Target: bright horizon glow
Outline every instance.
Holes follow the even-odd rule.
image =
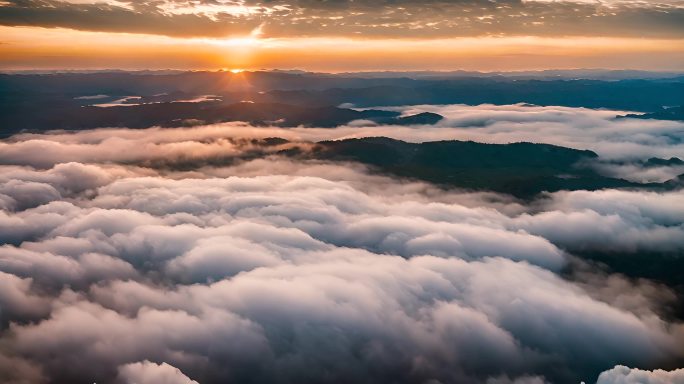
[[[502,71],[591,68],[659,70],[682,70],[684,66],[684,39],[661,39],[594,37],[555,38],[528,36],[504,37],[473,37],[426,39],[299,38],[260,38],[259,27],[249,35],[221,39],[199,38],[177,38],[147,34],[88,32],[59,28],[19,27],[0,27],[0,70],[50,69],[153,69],[218,70],[224,68],[251,70],[271,68],[334,72],[378,70],[459,70]]]

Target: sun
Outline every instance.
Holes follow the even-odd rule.
[[[230,69],[229,71],[234,74],[238,74],[244,72],[244,69]]]

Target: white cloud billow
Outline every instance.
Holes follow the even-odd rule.
[[[39,136],[25,135],[0,143],[0,338],[0,381],[14,383],[74,382],[172,383],[355,382],[536,383],[593,381],[600,372],[619,363],[650,368],[684,359],[684,326],[663,313],[662,303],[673,294],[655,282],[630,280],[576,260],[579,252],[611,252],[625,259],[641,252],[680,254],[684,249],[684,199],[680,191],[650,192],[636,190],[560,191],[527,202],[487,192],[447,191],[425,183],[403,181],[371,174],[362,166],[267,157],[224,166],[210,166],[201,159],[241,153],[250,143],[227,139],[219,126],[185,130],[102,130]],[[679,371],[641,371],[618,367],[603,373],[598,383],[630,383],[640,380],[678,380]],[[262,138],[283,132],[293,139],[310,139],[323,130],[260,130],[236,125],[236,133],[261,132]],[[199,161],[191,171],[154,166],[154,160],[181,155]],[[462,128],[395,128],[398,135],[448,134]],[[585,273],[573,281],[563,271],[578,262]],[[327,132],[328,136],[342,134],[345,127]],[[27,149],[43,148],[39,156]]]
[[[654,370],[652,371],[626,367],[618,365],[612,369],[601,373],[596,384],[680,384],[684,383],[684,369],[678,369],[670,371],[660,370]]]

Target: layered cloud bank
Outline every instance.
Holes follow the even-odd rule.
[[[477,106],[458,105],[436,106],[431,105],[384,108],[399,111],[406,115],[428,112],[437,113],[446,118],[435,125],[417,126],[378,125],[369,121],[355,121],[348,125],[335,128],[298,128],[254,127],[241,123],[226,123],[193,128],[132,130],[122,129],[104,129],[74,133],[56,133],[48,136],[25,134],[16,136],[11,140],[0,143],[0,164],[29,165],[43,168],[66,162],[89,162],[158,163],[164,161],[222,159],[238,156],[254,148],[251,139],[277,137],[293,141],[315,141],[382,136],[412,142],[447,140],[470,140],[479,142],[503,144],[522,141],[551,144],[578,149],[588,149],[598,153],[600,161],[591,165],[606,175],[641,182],[664,182],[684,173],[684,162],[668,164],[642,164],[650,158],[670,159],[674,157],[684,160],[684,123],[677,121],[649,120],[616,117],[630,112],[553,106],[511,105],[496,106],[484,104]],[[276,152],[286,148],[274,145],[270,150]]]
[[[648,364],[681,357],[681,326],[660,318],[645,288],[623,282],[619,296],[596,297],[597,287],[609,291],[616,288],[574,285],[555,274],[568,260],[562,245],[681,250],[683,213],[665,209],[682,196],[673,194],[640,195],[636,192],[568,193],[554,194],[539,213],[520,213],[523,207],[485,195],[441,193],[421,184],[399,184],[327,165],[292,165],[287,175],[216,178],[171,178],[125,175],[113,182],[99,175],[112,170],[68,163],[46,171],[26,172],[37,206],[6,210],[2,222],[5,245],[2,250],[3,321],[14,321],[2,338],[10,359],[20,359],[32,376],[106,382],[120,372],[128,379],[156,367],[137,362],[147,360],[170,363],[200,382],[243,381],[324,381],[330,374],[353,381],[396,379],[414,383],[429,380],[477,382],[500,375],[539,375],[558,380],[583,378],[616,360],[629,364]],[[284,164],[259,161],[213,173],[270,173]],[[5,195],[10,202],[29,195],[18,188]],[[328,180],[310,174],[336,174],[348,181]],[[49,174],[59,183],[30,181]],[[600,201],[622,201],[609,207]],[[100,187],[83,191],[83,184]]]
[[[684,383],[684,369],[679,369],[671,371],[657,370],[652,371],[636,369],[631,369],[624,366],[617,366],[610,370],[603,372],[599,377],[597,384],[677,384]]]
[[[260,130],[240,124],[190,129],[109,130],[14,137],[0,144],[0,361],[0,381],[11,383],[69,382],[73,383],[374,382],[510,383],[593,382],[600,373],[618,364],[653,369],[684,362],[684,327],[664,310],[675,293],[656,282],[624,278],[576,257],[585,252],[610,252],[626,259],[642,253],[681,255],[684,248],[684,199],[680,191],[663,193],[622,190],[556,192],[527,203],[493,193],[443,190],[431,185],[374,175],[360,165],[291,160],[273,156],[233,162],[237,155],[251,150],[251,142],[233,137],[281,136],[310,139],[324,130]],[[600,375],[600,383],[621,383],[631,376],[675,377],[679,373],[646,372],[617,367]],[[168,167],[168,160],[194,160],[192,168]],[[422,130],[397,128],[398,134],[424,135]],[[329,135],[340,135],[344,128],[329,130]],[[443,128],[455,134],[460,128]]]
[[[684,156],[684,123],[675,121],[628,119],[615,117],[628,112],[552,106],[546,107],[521,104],[497,106],[487,104],[476,106],[455,105],[443,106],[419,106],[400,108],[403,113],[410,114],[427,111],[442,114],[447,118],[439,126],[457,129],[449,139],[462,139],[500,143],[522,141],[541,142],[581,149],[590,149],[607,159],[630,159],[656,156],[659,157]]]

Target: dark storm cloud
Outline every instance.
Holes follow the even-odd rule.
[[[121,1],[106,3],[97,1],[9,0],[0,3],[0,23],[13,26],[22,25],[71,28],[85,30],[148,33],[175,36],[189,36],[220,37],[238,34],[248,34],[261,25],[260,31],[267,37],[334,36],[357,37],[404,37],[415,38],[493,35],[576,36],[684,37],[684,8],[676,2],[665,1],[656,3],[631,1],[595,2],[551,2],[508,0],[420,1],[250,1],[143,1],[137,2]]]

